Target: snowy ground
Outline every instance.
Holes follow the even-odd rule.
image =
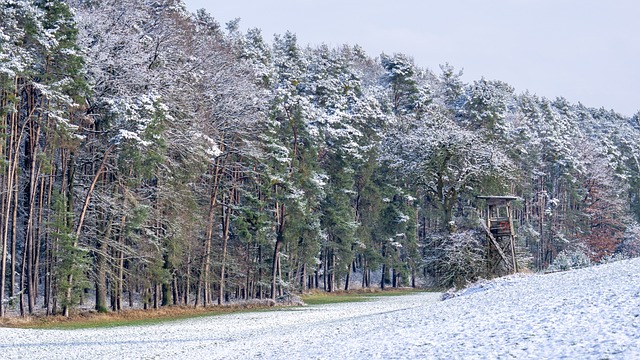
[[[405,358],[524,359],[640,359],[640,258],[576,271],[535,276],[518,276],[500,279],[477,286],[450,300],[439,301],[439,294],[426,293],[396,297],[383,297],[370,302],[305,307],[271,312],[246,313],[178,321],[157,325],[91,330],[21,330],[0,328],[0,359],[81,358],[98,359],[135,358],[153,359],[158,358],[187,359],[273,358],[338,359],[349,358],[384,359]]]

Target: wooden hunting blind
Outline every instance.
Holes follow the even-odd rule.
[[[514,273],[518,271],[515,246],[515,234],[513,224],[511,202],[518,199],[516,196],[479,196],[476,198],[485,200],[486,206],[481,213],[481,220],[487,239],[487,261],[488,271],[493,273],[501,262],[504,262],[507,269]]]

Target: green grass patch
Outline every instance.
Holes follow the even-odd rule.
[[[345,293],[345,294],[314,293],[313,293],[308,295],[302,296],[303,301],[308,305],[319,305],[340,303],[351,302],[358,302],[367,301],[370,299],[362,295]]]
[[[213,316],[224,314],[229,312],[210,311],[206,313],[184,314],[168,316],[154,317],[139,319],[104,318],[81,320],[75,320],[47,323],[43,323],[31,326],[27,328],[67,330],[73,330],[99,328],[109,328],[125,326],[138,326],[153,325],[168,322],[186,319]]]
[[[395,296],[399,296],[418,293],[421,292],[426,292],[426,290],[420,289],[404,289],[374,290],[366,289],[368,290],[341,291],[328,293],[329,292],[314,292],[302,295],[303,302],[308,305],[318,305],[339,303],[368,301],[375,297]]]

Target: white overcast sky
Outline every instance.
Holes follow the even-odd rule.
[[[260,28],[266,40],[270,41],[275,33],[295,32],[301,45],[326,43],[335,46],[346,43],[361,45],[373,58],[382,53],[402,53],[412,56],[418,66],[439,71],[439,64],[449,63],[458,69],[464,69],[464,81],[469,82],[483,77],[507,82],[521,92],[526,91],[550,98],[562,96],[575,103],[580,102],[589,107],[612,109],[629,117],[640,110],[640,1],[636,0],[333,0],[184,0],[189,10],[204,8],[222,25],[235,18],[241,18],[241,29]]]

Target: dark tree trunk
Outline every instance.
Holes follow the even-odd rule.
[[[272,274],[271,291],[270,296],[272,300],[276,300],[277,284],[277,280],[279,265],[279,257],[280,247],[283,241],[284,232],[285,226],[285,207],[282,203],[280,206],[276,205],[276,212],[278,215],[278,229],[276,238],[276,242],[274,248],[274,253],[272,263]]]
[[[344,290],[347,291],[349,290],[350,281],[351,267],[352,266],[348,266],[347,268],[347,272],[345,281],[345,285]]]
[[[104,232],[97,240],[96,253],[95,259],[96,263],[95,298],[95,309],[99,312],[108,313],[107,296],[107,259],[108,245],[111,234],[112,226],[112,219],[109,218],[105,227]]]

